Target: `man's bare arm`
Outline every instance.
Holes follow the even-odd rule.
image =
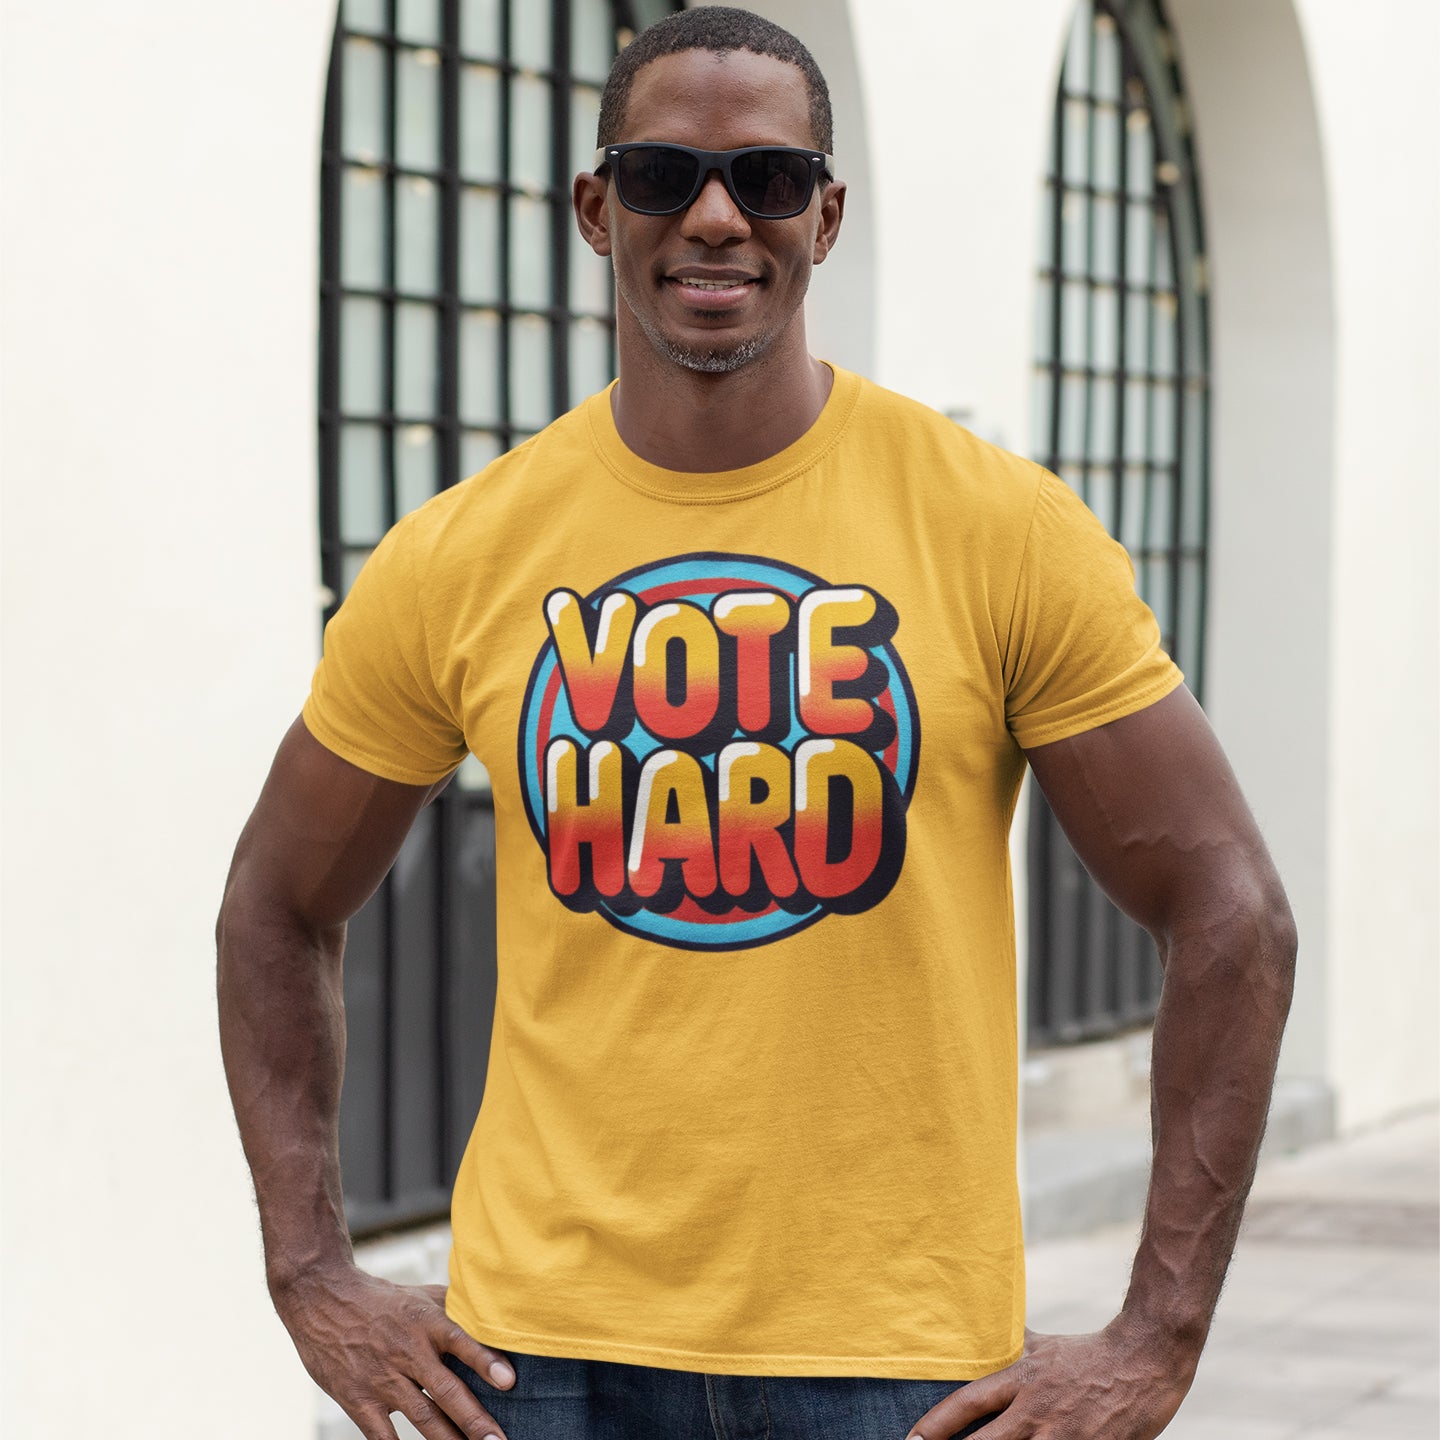
[[[514,1377],[501,1356],[466,1336],[444,1313],[442,1287],[395,1287],[356,1269],[343,1208],[338,1148],[338,1113],[345,1047],[341,968],[346,922],[372,894],[391,865],[417,813],[439,789],[396,784],[366,773],[324,749],[297,720],[286,735],[234,856],[217,929],[220,1030],[226,1073],[259,1204],[270,1294],[308,1369],[371,1440],[396,1440],[388,1414],[402,1411],[429,1440],[500,1435],[500,1429],[441,1359],[447,1352],[508,1385]]]
[[[1035,1436],[1069,1440],[1151,1440],[1168,1424],[1191,1384],[1231,1255],[1263,1134],[1293,978],[1296,944],[1293,920],[1278,876],[1228,763],[1196,701],[1183,688],[1148,709],[1080,736],[1029,751],[1031,767],[1080,858],[1112,900],[1154,935],[1165,971],[1152,1054],[1153,1167],[1143,1230],[1122,1311],[1106,1329],[1088,1336],[1027,1336],[1026,1354],[1016,1365],[956,1392],[922,1418],[913,1435],[938,1440],[992,1412],[1003,1412],[975,1433],[990,1440]]]

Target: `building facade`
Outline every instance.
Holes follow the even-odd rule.
[[[437,254],[437,274],[373,273],[346,298],[378,302],[382,338],[393,306],[432,306],[437,328],[487,313],[515,331],[497,366],[540,387],[444,428],[378,390],[357,410],[322,392],[323,187],[326,117],[337,14],[332,0],[218,9],[162,0],[138,10],[10,5],[3,35],[3,689],[4,1425],[38,1434],[59,1395],[118,1435],[313,1436],[316,1399],[262,1290],[257,1228],[215,1045],[211,927],[230,851],[278,740],[303,698],[344,549],[321,552],[339,517],[321,510],[321,474],[359,473],[372,432],[351,439],[349,471],[325,465],[345,423],[379,428],[440,484],[446,469],[543,422],[546,396],[603,379],[605,289],[566,292],[566,347],[524,372],[533,275],[506,270],[507,295],[467,292],[476,246]],[[1437,496],[1440,485],[1436,158],[1437,11],[1427,0],[1165,0],[1160,12],[1184,86],[1148,112],[1191,146],[1204,220],[1181,280],[1203,296],[1207,329],[1203,671],[1204,698],[1277,857],[1301,925],[1302,968],[1281,1072],[1323,1086],[1347,1130],[1435,1100],[1437,979]],[[851,187],[844,232],[809,299],[813,347],[1015,449],[1041,453],[1038,371],[1065,343],[1043,327],[1067,185],[1052,185],[1058,85],[1074,32],[1072,0],[937,5],[916,0],[756,0],[810,43],[833,88],[837,160]],[[506,6],[375,3],[368,21],[415,36],[412,86],[444,82],[444,22],[485,26]],[[452,198],[485,234],[487,195],[512,207],[507,234],[542,222],[525,180],[456,170]],[[395,450],[384,462],[368,525],[398,503]],[[1014,836],[1019,911],[1031,915],[1024,825]],[[446,195],[411,185],[407,225]],[[152,1402],[134,1395],[139,1373],[165,1377]],[[1105,200],[1107,179],[1075,179],[1088,203]],[[1052,453],[1102,471],[1114,455]],[[1124,27],[1141,5],[1101,4]],[[1111,102],[1094,90],[1087,124]]]

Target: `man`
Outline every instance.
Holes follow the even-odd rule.
[[[619,57],[605,94],[596,169],[573,187],[580,233],[614,268],[618,297],[619,384],[396,526],[332,623],[310,700],[285,739],[238,850],[219,927],[221,1016],[227,1071],[259,1198],[271,1294],[307,1366],[372,1440],[392,1440],[397,1411],[428,1437],[858,1440],[961,1435],[1147,1440],[1165,1428],[1194,1375],[1255,1163],[1290,986],[1295,939],[1280,884],[1217,744],[1165,655],[1120,550],[1060,483],[921,408],[809,356],[801,307],[810,273],[838,240],[846,192],[834,173],[825,82],[798,40],[745,12],[703,8],[662,21]],[[1006,832],[1026,758],[1088,867],[1157,940],[1167,972],[1154,1038],[1155,1167],[1144,1230],[1122,1313],[1092,1336],[1027,1334],[1015,1169],[1016,1021]],[[344,1049],[339,965],[346,921],[380,882],[414,817],[470,749],[491,769],[497,814],[499,989],[486,1097],[455,1188],[451,1286],[442,1294],[387,1285],[355,1269],[343,1216],[335,1127]]]

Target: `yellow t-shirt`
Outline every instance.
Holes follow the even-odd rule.
[[[497,836],[498,993],[484,1100],[455,1186],[449,1312],[467,1331],[501,1349],[720,1373],[968,1379],[1013,1362],[1023,1347],[1023,1253],[1015,1167],[1017,1058],[1013,921],[1007,838],[1027,747],[1060,739],[1144,708],[1179,684],[1123,551],[1060,481],[916,404],[839,370],[827,406],[808,434],[768,461],[729,473],[675,474],[645,463],[622,444],[603,393],[394,527],[330,625],[304,721],[321,743],[368,771],[413,785],[435,782],[472,750],[492,775]]]

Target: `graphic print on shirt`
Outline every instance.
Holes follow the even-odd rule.
[[[717,552],[699,552],[662,560],[619,576],[584,597],[560,585],[542,599],[549,636],[533,667],[521,713],[518,766],[530,823],[546,859],[550,890],[569,909],[599,913],[621,930],[664,944],[704,951],[769,944],[832,914],[868,911],[888,895],[904,864],[907,810],[919,765],[919,721],[908,676],[892,643],[899,617],[883,595],[861,584],[834,584],[775,560]]]

